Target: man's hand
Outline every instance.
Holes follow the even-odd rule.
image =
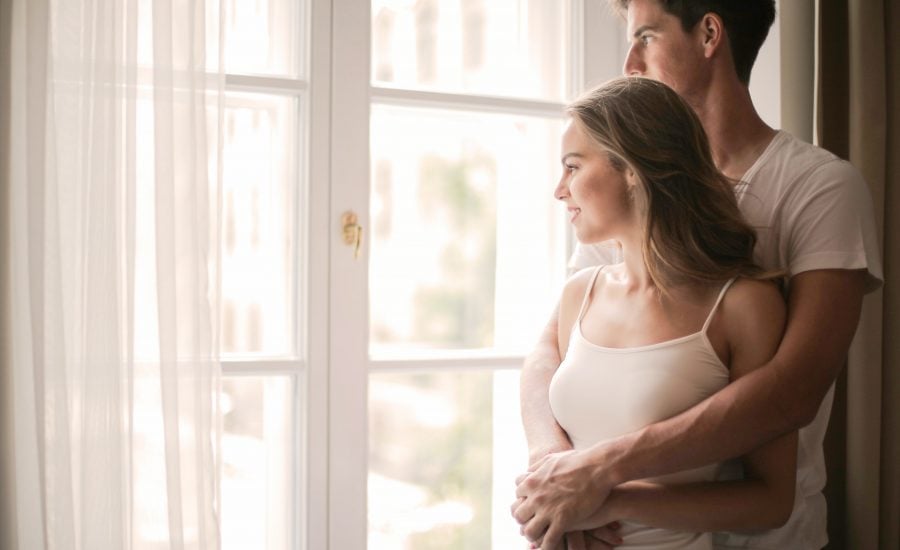
[[[581,451],[569,451],[549,455],[534,465],[531,472],[518,478],[516,494],[518,499],[513,506],[513,516],[522,526],[522,531],[528,540],[539,543],[541,548],[547,550],[555,549],[562,541],[564,534],[577,524],[592,516],[604,502],[612,487],[605,479],[598,467],[590,462],[587,454]]]
[[[546,447],[540,447],[529,451],[529,471],[533,471],[550,455],[571,451],[574,449],[570,441],[566,438],[565,440],[558,440],[552,443],[548,443]]]

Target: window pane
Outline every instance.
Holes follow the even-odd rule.
[[[293,304],[295,278],[304,274],[296,265],[294,205],[297,191],[297,100],[278,96],[246,94],[228,94],[225,116],[224,171],[222,197],[222,297],[221,332],[222,350],[225,354],[280,356],[293,355]]]
[[[468,371],[464,372],[380,373],[371,375],[369,396],[370,446],[368,491],[369,507],[369,550],[393,550],[405,548],[420,550],[456,550],[462,548],[520,548],[526,543],[519,534],[519,526],[510,516],[509,507],[514,499],[515,477],[527,468],[527,449],[519,417],[517,371]]]
[[[549,119],[404,108],[374,105],[372,110],[371,239],[369,267],[370,320],[370,352],[375,355],[401,355],[431,349],[488,349],[517,354],[531,347],[548,317],[565,275],[566,226],[563,207],[551,196],[559,174],[559,143],[563,122]]]
[[[374,84],[443,91],[560,100],[565,98],[569,64],[568,31],[569,1],[556,0],[372,0],[372,80]]]
[[[222,439],[222,457],[224,466],[222,484],[222,513],[221,522],[223,550],[242,550],[250,548],[265,550],[288,549],[294,515],[292,508],[293,427],[293,387],[289,377],[231,377],[223,379],[221,400],[224,419],[224,431]]]
[[[225,39],[225,69],[227,73],[260,74],[291,77],[299,76],[300,68],[299,63],[303,52],[299,47],[302,42],[299,38],[301,16],[305,13],[306,2],[299,0],[223,0],[225,19],[224,35]]]

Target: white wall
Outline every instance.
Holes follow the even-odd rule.
[[[781,0],[776,0],[776,19],[771,28],[767,39],[760,51],[757,61],[751,74],[750,91],[758,113],[764,121],[772,127],[777,129],[782,127],[781,114],[781,89],[780,22]]]

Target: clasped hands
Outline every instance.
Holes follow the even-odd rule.
[[[529,472],[516,478],[516,499],[511,508],[512,515],[521,525],[521,533],[532,543],[532,547],[547,550],[558,550],[567,546],[569,550],[598,550],[610,548],[623,542],[616,532],[619,526],[612,514],[611,506],[605,506],[612,487],[603,481],[602,473],[581,451],[569,450],[549,454],[532,465]]]

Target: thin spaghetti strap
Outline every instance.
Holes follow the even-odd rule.
[[[580,322],[582,317],[585,312],[592,289],[599,274],[603,269],[606,265],[601,265],[596,268],[585,291],[580,310],[578,314],[576,323]]]
[[[703,326],[701,332],[705,333],[711,323],[713,316],[724,296],[729,287],[734,283],[737,277],[733,277],[724,284]]]

